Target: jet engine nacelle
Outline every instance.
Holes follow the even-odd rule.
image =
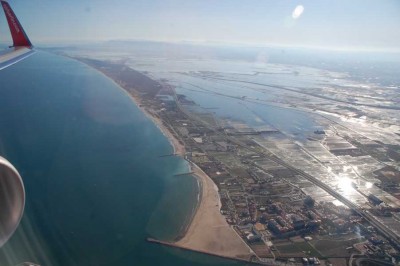
[[[4,158],[0,156],[0,247],[3,246],[16,230],[22,217],[24,209],[25,203],[25,192],[23,182],[21,176],[12,164]]]

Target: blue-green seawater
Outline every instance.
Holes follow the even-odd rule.
[[[15,265],[24,261],[29,261],[44,265],[206,265],[232,264],[232,262],[190,252],[168,248],[146,242],[147,236],[170,240],[174,239],[186,224],[197,202],[198,187],[195,178],[188,176],[173,176],[188,171],[187,163],[182,159],[174,157],[158,157],[172,152],[172,147],[156,126],[140,111],[127,94],[112,81],[95,70],[75,60],[39,52],[28,59],[0,72],[0,155],[8,159],[22,174],[26,191],[26,208],[21,224],[9,242],[0,249],[0,265]]]

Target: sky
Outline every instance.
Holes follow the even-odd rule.
[[[268,46],[274,45],[283,46],[331,48],[338,49],[397,50],[400,46],[400,0],[313,0],[296,1],[282,0],[139,0],[121,0],[117,1],[101,0],[71,0],[65,1],[43,0],[8,0],[31,39],[33,43],[62,42],[69,43],[87,41],[141,39],[173,42],[188,41],[206,43],[229,43]],[[4,19],[1,18],[0,36],[4,36]]]

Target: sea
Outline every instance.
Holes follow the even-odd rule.
[[[188,224],[198,201],[199,186],[193,176],[174,176],[188,171],[188,163],[181,158],[160,156],[172,153],[173,149],[168,140],[150,119],[143,114],[126,93],[110,79],[93,69],[72,59],[43,52],[38,52],[29,58],[0,72],[0,154],[12,163],[19,171],[24,181],[26,193],[26,203],[24,215],[18,229],[6,245],[0,248],[0,265],[15,265],[27,261],[43,265],[240,265],[233,262],[209,256],[148,243],[146,237],[168,240],[174,240]]]

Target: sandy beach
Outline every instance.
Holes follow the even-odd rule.
[[[227,222],[225,218],[220,212],[220,203],[218,189],[210,177],[206,174],[196,165],[191,162],[191,167],[194,174],[202,184],[201,199],[196,213],[184,237],[175,243],[180,246],[225,256],[247,259],[253,254],[250,249],[245,243],[230,226]]]

